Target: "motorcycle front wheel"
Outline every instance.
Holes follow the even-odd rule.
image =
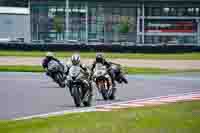
[[[115,98],[116,88],[112,88],[112,92],[110,96],[109,97],[110,100],[115,100]]]
[[[65,82],[63,81],[63,77],[59,72],[56,76],[57,83],[58,83],[61,88],[64,88],[65,86]]]
[[[77,87],[72,88],[73,90],[73,99],[76,107],[80,107],[81,105],[81,96],[79,90],[79,88]]]
[[[104,100],[108,100],[109,99],[108,92],[106,89],[102,89],[101,92],[102,96]]]

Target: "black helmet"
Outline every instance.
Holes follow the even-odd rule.
[[[96,56],[96,62],[101,63],[105,62],[104,61],[104,58],[102,53],[97,53]]]

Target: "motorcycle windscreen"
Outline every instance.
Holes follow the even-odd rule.
[[[57,62],[53,60],[49,62],[48,65],[48,70],[53,71],[54,70],[58,70],[59,69],[59,65],[58,62]]]
[[[76,77],[80,74],[81,70],[82,69],[78,66],[72,66],[69,71],[70,78],[71,77]]]

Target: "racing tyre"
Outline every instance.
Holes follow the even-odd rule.
[[[108,91],[104,89],[101,91],[102,96],[104,100],[108,100],[109,99],[108,95]]]
[[[83,101],[83,105],[86,107],[92,106],[91,105],[92,97],[92,93],[88,91],[86,95],[87,99],[86,101]]]
[[[112,88],[112,92],[110,96],[109,97],[110,100],[115,100],[115,98],[116,88]]]
[[[73,96],[74,102],[76,107],[80,107],[81,104],[81,100],[80,93],[77,87],[71,89],[73,89]]]

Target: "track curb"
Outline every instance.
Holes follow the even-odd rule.
[[[23,120],[37,118],[43,118],[56,116],[70,114],[74,113],[91,112],[104,112],[117,110],[127,108],[133,108],[149,106],[159,106],[159,105],[172,103],[184,101],[189,101],[200,100],[200,91],[196,91],[196,92],[183,93],[179,94],[169,95],[156,97],[140,99],[126,101],[113,103],[110,104],[100,105],[95,106],[86,108],[82,108],[70,110],[65,110],[57,112],[53,112],[44,114],[40,114],[23,117],[11,119],[14,120]]]

